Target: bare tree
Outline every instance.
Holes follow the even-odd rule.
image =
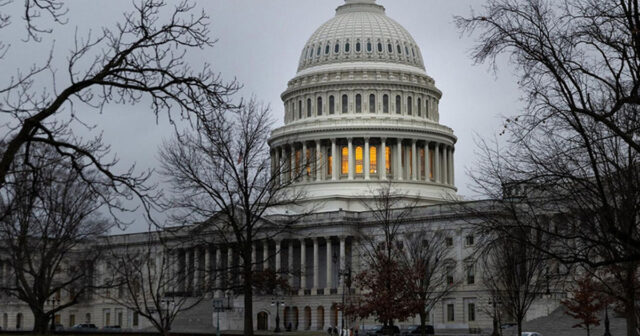
[[[34,316],[34,333],[48,333],[48,323],[56,313],[78,303],[94,286],[94,263],[100,255],[100,248],[87,248],[95,243],[98,236],[106,233],[112,226],[100,217],[98,210],[104,203],[103,199],[108,193],[104,192],[99,195],[83,180],[92,174],[86,173],[83,178],[63,160],[50,151],[39,146],[32,146],[28,164],[11,167],[17,179],[4,187],[0,193],[0,247],[2,254],[8,258],[11,276],[1,289],[28,305]],[[64,290],[69,294],[67,299],[52,306],[46,304],[54,294]],[[24,155],[17,162],[23,163]],[[96,179],[94,186],[100,182]]]
[[[224,83],[208,64],[195,71],[185,60],[185,54],[190,50],[211,47],[215,41],[209,36],[208,17],[204,12],[196,13],[193,4],[181,0],[170,8],[163,0],[142,0],[135,3],[135,11],[125,14],[122,21],[113,29],[104,28],[98,35],[75,36],[75,45],[67,59],[66,78],[56,78],[55,62],[51,55],[39,66],[34,66],[25,72],[18,70],[16,75],[7,78],[8,83],[0,88],[0,112],[10,120],[2,126],[1,139],[7,145],[0,154],[0,189],[12,178],[10,168],[20,152],[31,143],[40,143],[52,148],[72,161],[72,166],[81,176],[91,169],[103,175],[110,190],[128,198],[138,196],[148,214],[156,195],[145,183],[150,173],[136,173],[133,166],[121,174],[114,169],[117,161],[109,155],[109,146],[105,145],[100,136],[88,141],[72,135],[71,128],[74,123],[81,124],[87,108],[101,111],[110,103],[148,103],[155,116],[166,114],[172,125],[176,118],[191,119],[193,115],[208,113],[212,109],[229,104],[229,96],[238,89],[236,82]],[[47,13],[57,21],[63,20],[64,9],[62,0],[28,0],[26,4],[25,14],[29,35],[38,40],[47,29],[34,24],[33,20],[41,12]],[[122,205],[114,202],[107,205],[122,210]],[[66,119],[62,120],[63,111]]]
[[[462,30],[468,32],[480,32],[478,45],[473,51],[473,58],[479,62],[490,60],[496,65],[496,56],[509,54],[520,72],[520,84],[528,104],[523,114],[507,118],[505,133],[509,142],[504,150],[483,143],[484,157],[474,178],[479,190],[497,201],[498,212],[507,212],[523,226],[547,237],[553,244],[551,249],[537,248],[564,265],[582,265],[595,274],[601,269],[617,273],[611,278],[621,281],[612,287],[622,291],[615,296],[624,298],[628,336],[639,334],[640,310],[635,282],[640,258],[640,202],[639,139],[637,135],[640,124],[638,109],[640,102],[638,68],[640,37],[638,33],[638,1],[605,0],[601,1],[494,0],[489,2],[481,15],[456,19]],[[514,195],[508,195],[504,190],[520,190]],[[518,202],[504,201],[516,198]]]
[[[412,227],[409,232],[404,233],[404,243],[406,247],[405,264],[408,272],[404,275],[409,278],[411,282],[412,301],[414,305],[414,310],[420,317],[420,326],[421,335],[426,335],[426,322],[428,312],[433,310],[436,304],[451,293],[460,282],[455,279],[447,279],[449,263],[451,257],[450,250],[446,245],[445,236],[441,230],[432,229],[425,225],[417,227]]]
[[[201,295],[193,297],[183,295],[174,295],[179,285],[187,280],[186,273],[179,271],[175,260],[172,256],[176,255],[175,250],[181,246],[178,242],[166,238],[172,236],[160,231],[145,233],[141,243],[119,242],[119,237],[109,237],[108,241],[109,251],[104,257],[106,261],[104,279],[104,287],[108,290],[112,288],[117,289],[118,293],[111,293],[104,298],[129,309],[150,322],[157,331],[163,335],[168,335],[176,318],[184,312],[189,310],[197,305],[205,298]]]
[[[172,184],[173,194],[167,206],[175,211],[172,219],[179,223],[203,223],[219,242],[235,246],[239,252],[241,282],[236,290],[244,295],[244,335],[253,335],[253,265],[252,256],[253,246],[256,241],[269,239],[286,231],[310,211],[296,206],[303,193],[292,185],[305,172],[305,168],[290,170],[291,164],[271,166],[267,141],[272,123],[269,110],[250,100],[242,107],[233,111],[219,110],[207,115],[200,115],[197,132],[183,134],[171,142],[165,143],[160,152],[160,156],[163,163],[162,173]],[[287,216],[270,216],[286,207],[291,214]]]

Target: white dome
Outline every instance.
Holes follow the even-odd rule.
[[[415,41],[405,28],[392,19],[386,16],[384,7],[376,4],[374,0],[346,0],[346,4],[337,8],[335,17],[325,23],[313,33],[302,52],[299,64],[298,71],[320,65],[356,62],[380,62],[402,64],[418,68],[424,71],[424,66],[419,48]]]

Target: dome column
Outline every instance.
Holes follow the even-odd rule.
[[[378,151],[380,160],[378,160],[379,164],[379,175],[381,180],[385,180],[387,179],[386,172],[386,138],[381,138],[381,149]]]
[[[425,155],[424,159],[425,171],[425,181],[429,182],[430,180],[431,169],[430,164],[430,158],[429,143],[427,140],[424,145],[424,149]]]
[[[369,180],[370,178],[370,149],[369,138],[365,136],[364,141],[364,176],[365,180]]]
[[[455,186],[455,172],[454,157],[455,149],[452,145],[451,150],[450,162],[451,176],[451,185],[454,186]]]
[[[348,177],[349,181],[354,179],[355,171],[355,164],[353,148],[353,138],[350,137],[346,140],[348,140]]]
[[[402,153],[402,140],[404,139],[398,138],[397,141],[396,166],[396,170],[395,174],[397,180],[403,180],[402,161],[403,160]]]
[[[332,137],[331,142],[332,163],[332,180],[335,181],[338,179],[337,158],[337,150],[336,139]]]
[[[322,162],[321,147],[321,140],[316,140],[315,142],[316,146],[315,153],[315,157],[316,181],[321,181],[322,179],[323,166]]]
[[[418,173],[417,164],[418,162],[417,157],[417,152],[416,141],[414,138],[412,141],[411,153],[412,157],[411,163],[412,175],[412,180],[416,181],[417,179]]]
[[[434,175],[434,179],[436,183],[441,183],[441,173],[440,156],[439,145],[440,144],[436,143],[435,148],[435,160],[434,171],[435,169]]]

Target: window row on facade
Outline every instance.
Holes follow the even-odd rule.
[[[421,59],[419,49],[415,45],[404,42],[369,38],[357,39],[353,41],[350,39],[333,41],[329,41],[322,43],[317,43],[309,45],[303,50],[301,61],[301,65],[307,65],[328,59],[332,56],[340,58],[340,56],[344,57],[365,55],[370,56],[377,56],[380,58],[403,61],[417,65],[421,65]]]
[[[289,99],[285,105],[285,121],[289,122],[306,118],[328,116],[326,115],[347,114],[353,113],[360,114],[364,113],[377,114],[387,114],[411,116],[429,119],[434,119],[437,102],[435,99],[419,94],[414,95],[403,93],[376,94],[376,93],[363,94],[359,93],[353,94],[328,94],[312,98],[310,97],[294,99]]]
[[[280,174],[280,184],[294,180],[304,182],[331,180],[377,179],[382,180],[388,179],[422,181],[454,185],[454,165],[453,158],[454,150],[453,146],[421,140],[394,138],[390,139],[382,138],[348,138],[344,139],[328,139],[295,143],[272,148],[272,160],[273,174]]]

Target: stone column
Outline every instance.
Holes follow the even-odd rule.
[[[430,162],[429,143],[427,140],[424,145],[425,156],[424,160],[425,170],[425,181],[430,181]]]
[[[364,141],[364,145],[365,143],[364,150],[364,176],[365,180],[369,180],[370,178],[370,149],[369,138],[365,136]]]
[[[301,283],[300,284],[300,289],[302,290],[306,289],[306,247],[304,238],[300,240],[300,270],[301,274],[300,279]]]
[[[454,159],[455,149],[453,146],[451,149],[450,161],[451,177],[451,184],[452,186],[455,185],[455,170]]]
[[[403,180],[403,170],[402,163],[403,159],[402,154],[402,139],[398,138],[397,140],[396,151],[397,151],[396,156],[397,160],[396,161],[396,179],[399,180]]]
[[[436,183],[440,183],[441,182],[441,178],[440,171],[441,170],[440,163],[440,158],[439,145],[437,142],[435,145],[435,154],[434,152],[435,159],[434,170],[435,170],[434,174],[434,178]]]
[[[329,294],[330,290],[332,287],[332,250],[331,239],[330,237],[326,237],[326,288],[325,295]],[[327,312],[329,311],[327,307]]]
[[[294,261],[293,256],[294,252],[293,245],[293,240],[289,240],[288,243],[288,262],[287,271],[289,274],[289,284],[292,289],[294,285],[293,267]]]
[[[317,237],[313,239],[313,294],[316,294],[319,287],[319,252],[318,239]]]
[[[191,265],[189,249],[184,249],[184,266],[185,264],[184,271],[184,282],[183,280],[184,291],[186,292],[190,290],[190,265]]]
[[[228,268],[227,274],[228,280],[228,282],[230,286],[233,282],[233,250],[232,246],[229,245],[227,249],[227,270]]]
[[[204,263],[205,261],[204,270],[204,286],[206,291],[210,293],[211,281],[211,246],[209,245],[205,245],[205,253],[204,257],[205,257]]]
[[[355,171],[355,162],[354,157],[353,138],[348,138],[348,177],[349,181],[354,179]]]
[[[275,267],[276,272],[279,273],[281,272],[281,255],[282,257],[281,248],[281,240],[277,239],[275,242]]]
[[[222,274],[223,274],[222,269],[222,255],[220,245],[217,245],[215,251],[215,262],[216,270],[215,274],[216,278],[216,286],[219,291],[220,291],[223,285],[222,284],[223,277]]]
[[[263,270],[265,270],[269,269],[269,245],[268,240],[264,240],[263,243],[263,261],[262,259],[263,265]]]
[[[334,180],[334,181],[338,179],[338,173],[337,164],[338,160],[337,159],[337,148],[336,139],[332,137],[331,142],[332,162],[332,180]]]
[[[257,269],[257,245],[254,241],[254,243],[252,243],[252,252],[251,257],[252,269]]]
[[[321,142],[320,140],[316,140],[315,160],[316,164],[315,166],[316,172],[316,181],[320,181],[323,179],[323,175],[324,169],[322,162],[322,154]]]
[[[193,276],[193,286],[194,292],[198,292],[200,289],[200,265],[199,246],[198,248],[197,246],[193,248],[193,263],[194,267]]]
[[[379,156],[380,160],[378,160],[379,162],[379,175],[381,180],[386,180],[386,138],[381,138],[381,147],[379,151]]]
[[[281,175],[282,177],[281,170],[281,158],[280,154],[281,152],[280,147],[276,147],[275,150],[275,173],[278,174],[275,178],[276,178],[276,182],[277,184],[281,184]]]
[[[309,177],[307,173],[307,165],[309,164],[307,154],[307,146],[306,141],[302,141],[302,145],[301,162],[302,160],[301,169],[302,169],[301,174],[303,178],[301,179],[306,182],[311,178]]]
[[[346,238],[347,237],[341,236],[338,238],[340,239],[339,252],[340,253],[339,260],[339,264],[340,262],[338,269],[340,270],[344,270],[346,265],[345,266],[346,260],[346,252],[345,248]],[[339,277],[340,281],[340,291],[342,291],[344,286],[344,275]]]
[[[417,154],[416,140],[414,139],[412,140],[411,155],[411,164],[412,176],[412,180],[416,181],[418,176],[418,172],[417,165],[418,161]]]
[[[289,147],[291,147],[291,153],[290,158],[291,156],[291,175],[290,173],[291,178],[290,181],[294,182],[298,176],[299,178],[299,172],[297,172],[296,167],[296,160],[295,156],[296,152],[295,146],[293,144]]]
[[[443,145],[442,152],[442,157],[443,155],[442,162],[442,183],[444,184],[448,184],[448,150],[446,145]]]

